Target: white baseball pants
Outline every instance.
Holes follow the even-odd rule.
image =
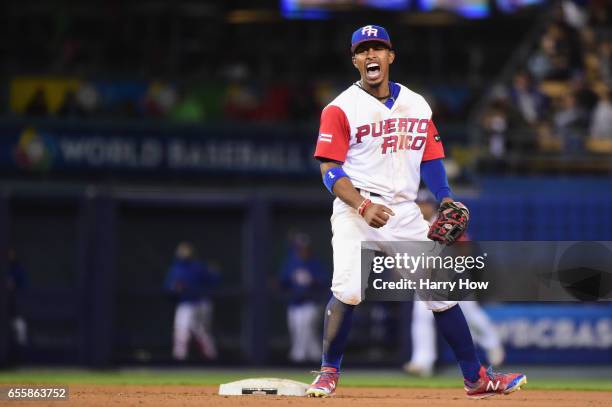
[[[361,191],[364,197],[371,199],[373,203],[383,204],[393,210],[396,216],[391,216],[386,225],[378,229],[369,226],[356,210],[347,205],[338,198],[335,199],[331,221],[333,235],[332,240],[334,269],[331,289],[335,297],[342,302],[351,305],[358,305],[363,299],[361,277],[361,246],[363,241],[375,243],[369,249],[382,251],[392,256],[394,248],[394,242],[409,241],[423,242],[428,241],[427,234],[430,227],[423,217],[418,205],[412,201],[405,201],[398,203],[392,203],[381,197],[374,197],[365,191]],[[433,311],[443,311],[455,305],[457,301],[425,301],[428,308]]]
[[[320,315],[319,307],[313,303],[305,303],[297,305],[289,305],[287,312],[287,320],[291,342],[291,348],[289,357],[293,362],[318,361],[321,357],[321,343],[320,336],[317,332],[317,325]]]
[[[207,358],[215,360],[217,353],[213,337],[209,334],[212,320],[212,304],[208,301],[200,301],[198,302],[189,302],[179,303],[175,311],[173,343],[173,355],[176,360],[185,360],[188,352],[189,341],[192,335],[196,340],[202,353]]]

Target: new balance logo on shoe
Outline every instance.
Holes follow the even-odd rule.
[[[497,394],[508,394],[520,390],[521,387],[527,383],[527,379],[524,374],[516,373],[495,373],[490,368],[488,369],[481,367],[478,380],[474,382],[465,381],[466,387],[467,397],[473,399],[479,399],[493,396]]]
[[[495,383],[492,381],[487,382],[486,391],[498,391],[500,383],[500,381],[496,381]]]

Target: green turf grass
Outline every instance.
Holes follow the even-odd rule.
[[[307,374],[302,374],[295,371],[271,370],[254,370],[244,369],[232,371],[224,369],[219,371],[209,370],[197,370],[187,371],[173,370],[169,371],[157,370],[136,370],[104,371],[70,370],[30,370],[0,371],[0,383],[31,384],[96,384],[119,385],[125,384],[138,385],[215,385],[251,377],[281,377],[306,382],[310,382],[314,376]],[[426,379],[410,377],[400,372],[393,372],[359,371],[354,373],[348,372],[343,374],[341,381],[341,386],[354,387],[402,387],[425,388],[454,388],[462,386],[461,379],[447,376],[434,377]],[[612,391],[612,381],[601,379],[552,379],[530,378],[526,388],[537,389],[595,390]]]

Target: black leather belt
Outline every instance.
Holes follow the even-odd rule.
[[[381,195],[377,193],[371,192],[358,188],[355,188],[360,192],[368,192],[371,197],[381,197]]]

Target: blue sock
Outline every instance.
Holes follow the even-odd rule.
[[[339,370],[352,322],[352,317],[355,306],[342,303],[341,301],[332,296],[326,307],[325,311],[323,341],[323,348],[322,367],[333,367]]]
[[[474,344],[465,318],[459,305],[455,305],[449,309],[441,312],[434,312],[434,315],[438,329],[442,335],[451,347],[462,371],[464,378],[472,383],[478,380],[481,364],[477,356]]]

